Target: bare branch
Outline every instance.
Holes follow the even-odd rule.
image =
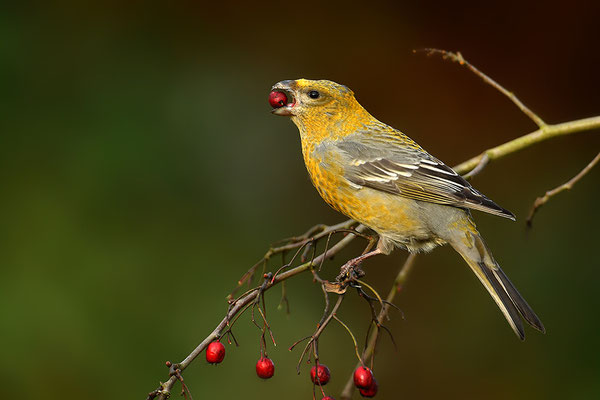
[[[487,75],[482,72],[464,58],[460,52],[456,52],[456,53],[444,50],[431,48],[427,48],[425,49],[412,52],[426,52],[428,55],[439,54],[443,57],[441,58],[450,60],[466,67],[490,85],[499,91],[507,97],[525,114],[540,128],[544,128],[547,124],[536,114],[519,100],[514,93],[510,92]]]
[[[335,315],[333,315],[333,317],[338,323],[342,325],[348,333],[352,340],[357,358],[362,365],[362,363],[361,356],[360,356],[356,339],[354,335],[348,326]]]
[[[486,167],[490,160],[489,156],[485,153],[477,165],[468,173],[464,175],[463,176],[464,179],[469,180],[473,177],[478,174]]]
[[[533,218],[539,208],[543,205],[551,198],[561,192],[565,190],[569,190],[595,166],[600,160],[600,153],[598,153],[592,161],[583,169],[576,175],[567,182],[553,189],[546,192],[544,196],[536,198],[531,210],[527,219],[527,224],[530,228],[532,226]]]
[[[376,344],[378,338],[379,328],[388,313],[395,296],[401,291],[413,267],[417,255],[415,253],[411,253],[401,267],[387,296],[385,306],[383,306],[377,318],[378,326],[376,326],[369,339],[368,344],[362,354],[362,362],[367,364],[373,355]],[[350,400],[354,391],[353,379],[352,375],[351,375],[344,388],[341,394],[341,400]],[[357,368],[361,366],[360,361],[356,366]]]
[[[341,304],[344,298],[344,294],[340,294],[333,308],[329,314],[325,313],[321,321],[317,326],[316,332],[312,335],[297,342],[288,349],[292,351],[297,344],[308,338],[309,339],[303,350],[301,354],[296,368],[299,375],[302,362],[312,347],[314,355],[315,360],[318,364],[319,355],[318,357],[318,341],[320,336],[324,330],[333,318],[336,318],[335,315]],[[310,354],[307,359],[310,360]]]
[[[229,296],[230,299],[234,297],[235,292],[246,283],[250,283],[255,273],[257,268],[261,265],[265,266],[269,259],[278,254],[285,254],[287,251],[295,249],[310,248],[311,244],[318,240],[335,232],[345,229],[347,230],[357,223],[351,219],[335,225],[329,226],[322,224],[315,225],[302,235],[289,238],[278,241],[277,244],[286,243],[277,247],[271,247],[260,260],[249,269],[240,279],[237,287]],[[294,259],[298,254],[296,253]]]
[[[550,125],[545,122],[529,108],[522,103],[515,94],[506,89],[487,75],[482,72],[464,58],[460,52],[452,52],[444,50],[429,48],[421,50],[415,50],[412,52],[424,52],[429,55],[436,54],[440,54],[442,58],[447,59],[465,66],[487,83],[499,91],[507,97],[525,114],[538,126],[538,130],[496,147],[485,151],[480,155],[462,163],[455,167],[456,172],[463,174],[465,179],[469,179],[481,172],[487,165],[491,161],[496,160],[507,155],[526,148],[532,145],[556,136],[564,135],[586,130],[590,130],[600,128],[600,117],[595,117],[561,123],[561,124]]]

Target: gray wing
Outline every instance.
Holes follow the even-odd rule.
[[[515,220],[514,214],[498,205],[472,187],[468,182],[449,167],[429,154],[400,132],[395,131],[374,135],[370,133],[362,132],[349,136],[335,144],[347,158],[345,178],[353,184],[360,187],[366,187],[417,200],[463,208],[474,209]]]

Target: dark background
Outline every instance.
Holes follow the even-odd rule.
[[[310,184],[302,162],[297,130],[290,121],[270,115],[266,97],[272,84],[287,78],[327,78],[350,86],[370,113],[408,134],[434,155],[452,165],[536,128],[511,102],[459,65],[411,52],[427,46],[460,51],[473,63],[516,94],[550,124],[600,114],[599,7],[597,1],[493,2],[367,2],[361,6],[335,2],[148,2],[136,1],[99,3],[60,1],[6,6],[0,14],[0,78],[2,109],[0,147],[0,300],[3,394],[10,399],[141,399],[167,377],[164,360],[180,361],[212,330],[226,311],[225,297],[242,273],[277,239],[300,233],[318,222],[335,223],[344,218],[327,207]],[[407,316],[403,321],[397,312],[390,323],[399,350],[384,338],[374,368],[380,384],[380,398],[590,399],[600,396],[599,317],[598,205],[600,169],[596,168],[572,190],[556,197],[540,211],[530,232],[523,222],[535,197],[573,177],[600,149],[598,130],[554,139],[492,164],[473,181],[477,188],[517,215],[517,223],[478,213],[474,215],[496,258],[548,327],[546,336],[529,329],[522,344],[459,256],[448,247],[418,258],[413,275],[397,302]],[[235,330],[241,347],[228,346],[225,363],[215,368],[198,359],[184,374],[195,398],[312,398],[307,367],[297,376],[293,368],[300,352],[287,352],[288,345],[313,331],[324,306],[320,291],[307,274],[290,281],[291,316],[276,309],[280,294],[277,288],[266,295],[270,320],[279,346],[269,351],[277,366],[275,378],[264,383],[255,376],[259,331],[244,317]],[[320,356],[333,372],[328,392],[337,397],[355,362],[350,337],[334,324],[323,336]],[[368,281],[385,294],[406,253],[400,251],[368,262]],[[339,314],[361,339],[369,320],[368,307],[350,295]],[[326,267],[332,276],[350,249]]]

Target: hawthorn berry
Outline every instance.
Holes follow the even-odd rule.
[[[270,92],[268,100],[272,108],[280,108],[284,106],[287,102],[287,97],[285,93],[277,91],[274,91]]]
[[[369,368],[362,366],[355,369],[353,377],[355,386],[360,389],[366,389],[371,386],[374,379],[372,372]]]
[[[325,396],[327,397],[323,397],[322,400],[335,400],[334,398],[330,396]]]
[[[269,358],[265,357],[261,357],[256,364],[256,372],[259,377],[263,379],[267,379],[271,378],[274,374],[274,365],[273,361]]]
[[[212,364],[217,364],[222,362],[225,356],[225,348],[222,343],[218,341],[214,341],[209,344],[206,350],[206,361]]]
[[[377,381],[373,377],[371,385],[367,388],[360,388],[359,391],[362,397],[371,398],[375,396],[376,395],[378,390],[378,386]]]
[[[330,378],[330,372],[327,366],[322,364],[318,364],[317,366],[313,366],[310,371],[310,375],[312,382],[316,385],[325,385],[329,382]]]

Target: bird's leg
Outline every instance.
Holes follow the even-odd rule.
[[[339,282],[356,279],[361,277],[365,274],[358,266],[365,260],[379,254],[384,254],[384,251],[378,247],[374,250],[366,253],[360,256],[356,257],[352,259],[347,262],[341,267],[340,272],[336,279]]]

